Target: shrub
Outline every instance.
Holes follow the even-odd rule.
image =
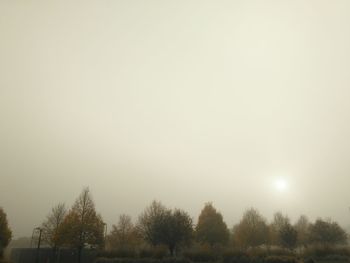
[[[184,259],[171,258],[161,259],[163,260],[155,259],[144,258],[142,259],[119,259],[113,258],[115,259],[107,258],[99,258],[94,262],[97,263],[190,263],[188,260]]]
[[[295,257],[287,256],[268,256],[267,258],[266,256],[265,263],[297,263],[297,259]]]
[[[219,256],[217,252],[212,249],[208,246],[199,246],[201,247],[194,248],[184,251],[183,256],[191,261],[196,262],[210,262],[217,261],[219,258]]]
[[[315,261],[311,258],[307,258],[309,259],[304,260],[304,263],[315,263]]]
[[[338,262],[345,262],[343,261],[347,262],[350,261],[350,258],[348,256],[344,255],[329,255],[325,257],[324,260],[326,261],[335,262],[333,261]]]
[[[142,248],[139,252],[139,257],[142,258],[146,258],[161,259],[165,258],[168,254],[168,250],[166,247],[162,246],[157,246],[155,247],[146,247]]]
[[[304,250],[303,255],[304,258],[314,258],[318,259],[327,257],[332,256],[341,256],[350,257],[350,252],[349,248],[345,247],[334,247],[316,246],[312,246],[314,247],[310,247]]]
[[[255,247],[257,248],[252,248],[247,251],[249,252],[247,252],[250,257],[257,258],[264,258],[271,255],[271,250],[267,250],[266,248]]]
[[[273,248],[268,251],[268,255],[275,256],[286,256],[293,257],[294,255],[294,254],[291,250],[280,248]]]
[[[137,254],[135,250],[127,249],[114,249],[116,250],[99,251],[97,255],[99,256],[97,257],[108,258],[134,258],[138,255]]]
[[[226,250],[222,255],[222,262],[225,263],[244,263],[249,261],[249,259],[248,254],[240,250]]]

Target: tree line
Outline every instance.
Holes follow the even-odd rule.
[[[108,234],[106,232],[106,226],[100,214],[96,212],[95,206],[89,189],[85,188],[68,211],[64,203],[55,205],[41,225],[42,237],[43,241],[55,251],[63,247],[75,248],[78,253],[78,262],[80,262],[82,249],[88,247],[97,249],[114,250],[129,252],[137,251],[145,247],[166,247],[169,255],[176,256],[182,249],[195,245],[204,245],[212,248],[223,247],[232,247],[242,250],[264,246],[265,248],[279,247],[287,250],[294,251],[298,248],[305,248],[311,245],[334,246],[347,243],[347,235],[344,229],[335,221],[318,219],[314,222],[310,222],[307,217],[303,215],[293,225],[288,216],[284,215],[280,212],[275,213],[272,221],[268,222],[256,209],[252,208],[245,211],[239,223],[230,228],[226,224],[221,213],[210,203],[206,203],[199,216],[196,224],[187,212],[181,209],[172,209],[168,208],[158,201],[153,201],[139,216],[137,222],[133,223],[131,217],[127,215],[121,215]],[[11,238],[11,234],[4,211],[0,208],[0,252],[7,246]]]

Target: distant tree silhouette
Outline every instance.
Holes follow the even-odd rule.
[[[160,242],[168,246],[170,254],[173,255],[179,245],[189,244],[191,240],[193,231],[192,220],[189,215],[185,212],[179,209],[175,209],[174,211],[168,211],[165,215],[158,223],[160,238]]]
[[[273,220],[269,227],[269,244],[277,246],[281,246],[281,239],[280,235],[281,233],[281,229],[286,225],[290,224],[290,219],[286,216],[285,216],[280,212],[276,212],[273,217]]]
[[[152,203],[141,215],[139,219],[139,228],[142,234],[146,241],[153,245],[158,245],[162,244],[167,246],[171,255],[174,255],[174,253],[178,247],[184,244],[188,244],[191,240],[192,235],[193,231],[192,220],[189,215],[185,212],[179,209],[172,210],[165,208],[160,202],[154,201]]]
[[[0,206],[0,260],[3,256],[4,250],[8,245],[11,240],[12,234],[11,230],[9,227],[8,223],[7,216],[3,209]]]
[[[212,246],[218,244],[223,245],[228,243],[229,237],[229,232],[226,223],[224,222],[222,214],[215,209],[211,203],[206,203],[199,216],[197,225],[195,229],[196,240],[203,244],[208,244]]]
[[[279,242],[282,247],[287,248],[291,250],[293,250],[296,248],[297,244],[297,237],[298,233],[296,229],[288,222],[286,222],[280,227],[279,232]]]
[[[139,244],[138,238],[139,240],[138,235],[136,227],[133,224],[130,216],[123,214],[124,215],[120,215],[119,220],[117,225],[113,225],[110,234],[109,234],[107,239],[108,241],[108,245],[110,249],[131,250],[135,248],[138,242]]]
[[[251,208],[245,212],[239,224],[235,226],[233,230],[234,234],[235,243],[242,248],[245,249],[262,245],[268,242],[269,229],[264,218],[260,214],[256,209]]]
[[[298,234],[297,235],[297,244],[298,246],[306,248],[309,243],[310,238],[309,237],[309,232],[310,224],[308,219],[305,215],[301,215],[294,226]]]
[[[341,228],[338,224],[338,223],[330,221],[325,221],[321,219],[317,219],[315,223],[310,225],[309,232],[309,238],[310,242],[314,244],[318,244],[326,246],[332,246],[342,244],[346,244],[347,242],[347,235],[344,229]]]
[[[164,217],[167,212],[167,208],[159,202],[155,200],[154,200],[149,207],[147,207],[139,217],[138,222],[138,226],[137,226],[140,233],[145,241],[152,245],[156,245],[159,244],[158,232],[156,223],[158,219]]]
[[[55,252],[56,250],[62,243],[62,239],[59,234],[59,229],[61,226],[64,220],[66,215],[66,211],[65,204],[61,203],[58,204],[52,208],[51,213],[47,216],[46,220],[42,223],[42,228],[43,230],[42,235],[43,241],[53,248]]]
[[[81,263],[81,256],[82,250],[87,244],[91,246],[98,247],[102,247],[104,242],[104,224],[101,216],[97,214],[95,210],[95,206],[88,188],[85,188],[80,195],[66,216],[62,224],[59,229],[59,235],[61,236],[63,243],[78,250],[78,262]]]

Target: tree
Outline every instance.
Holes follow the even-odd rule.
[[[167,208],[159,202],[155,200],[154,200],[149,207],[146,208],[143,213],[139,216],[138,223],[138,230],[144,240],[152,245],[156,245],[159,244],[159,238],[158,236],[159,234],[156,227],[158,225],[155,223],[167,213]]]
[[[134,248],[137,243],[138,243],[137,238],[138,240],[136,229],[132,222],[131,217],[123,214],[124,215],[120,215],[119,220],[117,225],[113,225],[110,233],[108,237],[108,242],[110,247],[114,249],[117,248],[123,250],[130,249]]]
[[[305,215],[301,215],[294,227],[296,229],[297,233],[297,245],[306,248],[309,242],[309,230],[310,224],[308,219]]]
[[[223,220],[222,214],[215,209],[211,203],[206,203],[199,216],[197,225],[195,230],[196,238],[198,242],[208,244],[212,246],[217,244],[221,244],[223,245],[228,243],[229,237],[229,231],[226,224]]]
[[[311,243],[324,245],[325,246],[332,246],[342,244],[346,244],[347,242],[347,235],[344,229],[341,228],[338,224],[338,223],[330,221],[331,220],[325,221],[321,219],[317,219],[315,223],[310,225],[309,235],[309,239]]]
[[[142,235],[146,241],[153,245],[158,245],[162,244],[167,246],[171,255],[173,255],[177,248],[181,245],[189,243],[191,239],[193,231],[192,220],[189,215],[185,212],[181,210],[177,209],[173,210],[168,209],[160,203],[154,200],[151,205],[143,212],[139,219],[139,228],[141,231]]]
[[[179,209],[174,209],[176,210],[170,211],[170,210],[165,213],[163,217],[157,219],[160,220],[156,223],[156,227],[160,235],[159,234],[159,239],[160,243],[167,245],[170,253],[173,256],[178,246],[188,244],[191,240],[193,232],[192,220],[186,212]]]
[[[269,243],[272,245],[280,246],[282,245],[280,236],[281,230],[286,225],[290,224],[290,219],[286,216],[284,216],[281,212],[277,212],[274,214],[273,221],[269,227]]]
[[[267,243],[268,239],[269,230],[265,220],[256,209],[251,208],[245,212],[239,224],[235,226],[233,230],[234,234],[235,243],[241,247],[245,249],[262,245]]]
[[[291,250],[293,250],[296,248],[297,244],[297,234],[298,234],[296,230],[289,222],[285,222],[281,227],[279,230],[279,236],[280,244],[282,247],[287,248]]]
[[[11,241],[12,235],[11,229],[9,227],[8,223],[7,216],[3,209],[0,206],[0,260],[3,256],[3,254],[5,249]]]
[[[82,249],[87,245],[98,247],[102,247],[104,240],[104,223],[100,215],[97,214],[95,210],[95,206],[88,188],[85,188],[80,195],[73,206],[68,213],[65,218],[59,229],[59,234],[62,237],[63,243],[78,250],[78,262],[81,263],[81,257]]]
[[[45,242],[54,249],[54,251],[61,245],[62,241],[62,239],[59,234],[59,229],[64,220],[66,215],[66,211],[65,204],[61,203],[58,204],[52,208],[51,213],[47,216],[46,220],[42,223],[42,230],[43,228],[42,237],[44,242]]]

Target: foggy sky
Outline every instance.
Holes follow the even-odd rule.
[[[15,237],[31,234],[32,229],[41,223],[53,205],[63,201],[70,207],[85,185],[90,187],[98,210],[109,225],[116,222],[121,213],[129,214],[136,220],[140,212],[154,199],[162,201],[166,206],[185,209],[196,220],[205,202],[210,201],[221,211],[229,227],[238,222],[245,209],[255,206],[268,220],[276,210],[287,214],[294,220],[301,214],[307,214],[312,220],[319,216],[330,217],[344,225],[350,225],[350,185],[350,29],[350,2],[346,0],[274,0],[257,1],[155,0],[38,1],[0,0],[0,204],[7,213]],[[286,192],[278,192],[274,187],[275,178],[284,178],[290,183]]]

